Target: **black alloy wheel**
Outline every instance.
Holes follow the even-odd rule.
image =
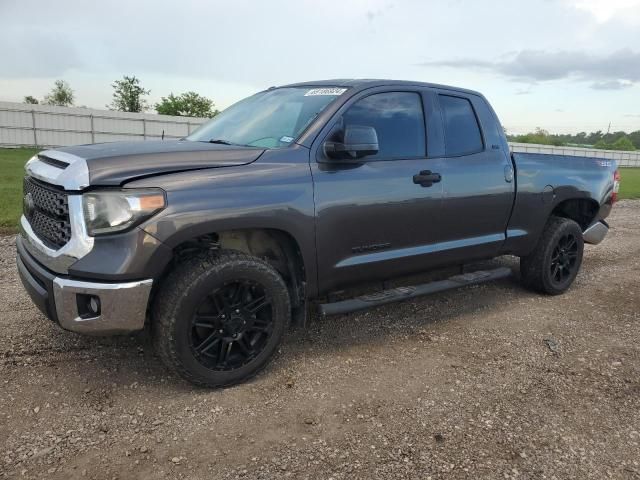
[[[523,284],[529,288],[546,294],[557,295],[563,293],[571,286],[577,275],[581,266],[584,248],[584,242],[580,225],[574,220],[562,217],[552,216],[547,222],[535,248],[528,255],[520,257],[520,271]]]
[[[151,322],[151,331],[157,352],[165,364],[192,383],[208,387],[225,387],[245,381],[255,375],[266,366],[276,351],[291,318],[291,309],[288,287],[279,272],[264,259],[231,250],[220,250],[199,253],[181,262],[167,275],[155,296]]]
[[[273,331],[273,310],[270,299],[263,286],[250,280],[238,280],[225,284],[206,297],[200,305],[192,319],[191,348],[194,356],[202,365],[209,369],[221,371],[236,369],[254,360],[265,347]]]
[[[552,254],[550,266],[551,278],[552,282],[558,286],[564,285],[568,279],[574,275],[577,266],[578,250],[578,242],[576,238],[571,232],[559,238]]]

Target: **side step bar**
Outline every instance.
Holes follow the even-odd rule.
[[[399,287],[336,302],[320,304],[318,306],[319,313],[323,316],[341,314],[367,309],[373,307],[404,300],[474,284],[478,284],[505,278],[511,275],[511,269],[506,267],[500,267],[492,270],[482,270],[453,276],[447,279],[413,286]]]

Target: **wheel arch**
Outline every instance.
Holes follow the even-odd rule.
[[[576,221],[583,231],[590,226],[590,225],[597,216],[600,206],[598,202],[591,198],[569,198],[561,201],[554,207],[549,216],[554,216],[566,218]]]
[[[307,296],[307,271],[303,254],[299,243],[291,233],[283,230],[271,228],[239,228],[228,230],[221,230],[198,235],[184,240],[173,247],[174,263],[179,262],[202,250],[235,250],[264,259],[274,267],[282,276],[289,290],[293,309],[303,307]]]

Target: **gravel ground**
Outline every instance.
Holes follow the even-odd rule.
[[[14,238],[0,237],[0,474],[0,478],[194,478],[435,479],[439,478],[640,479],[640,201],[619,202],[610,220],[612,230],[603,244],[587,248],[583,268],[572,290],[560,297],[542,297],[524,290],[513,280],[458,290],[360,313],[326,319],[312,318],[308,330],[291,332],[269,368],[250,383],[217,392],[193,388],[165,370],[154,355],[146,335],[100,339],[83,337],[60,330],[39,314],[19,284],[14,263]],[[492,263],[518,266],[513,258],[502,258]]]

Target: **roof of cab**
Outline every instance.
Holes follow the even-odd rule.
[[[343,87],[361,89],[383,86],[418,86],[436,88],[462,92],[482,96],[479,92],[467,89],[452,86],[423,82],[402,80],[380,79],[330,79],[326,80],[321,80],[295,83],[281,86],[282,87]]]

